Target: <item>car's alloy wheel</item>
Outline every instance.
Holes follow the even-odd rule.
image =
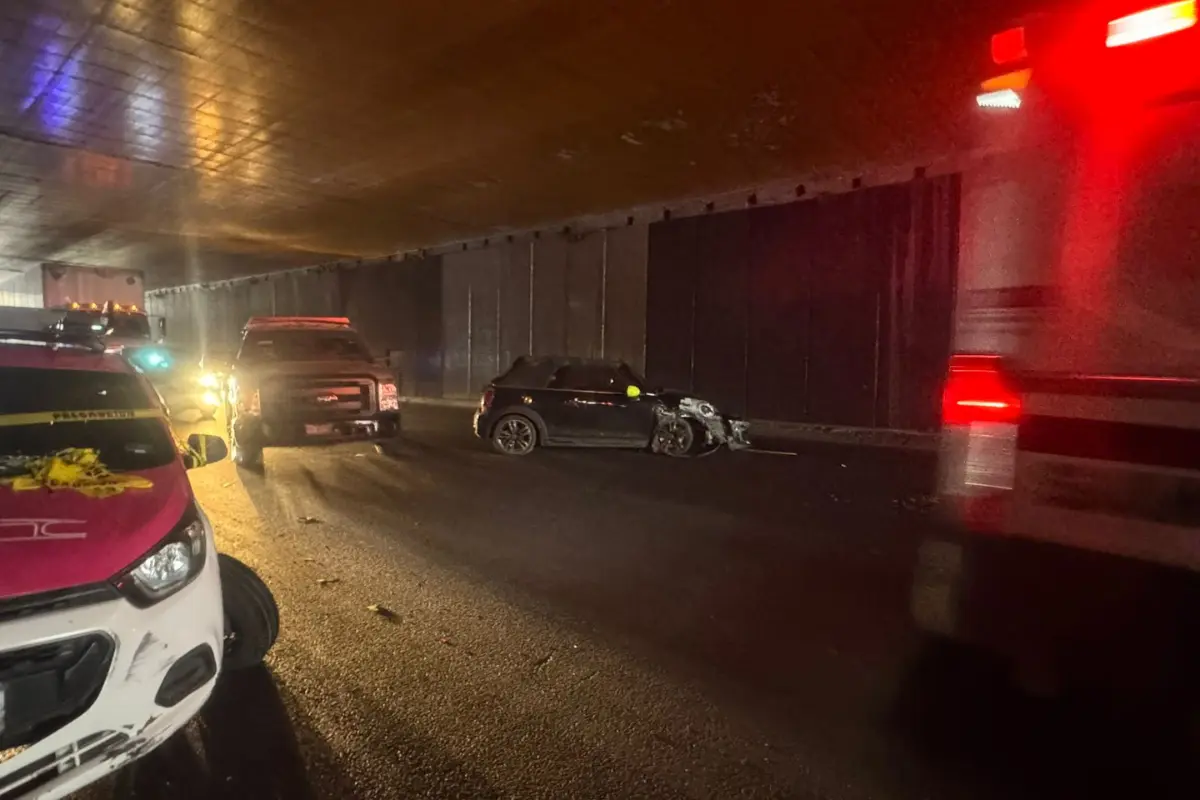
[[[506,455],[525,455],[533,451],[537,443],[537,433],[532,422],[525,417],[514,415],[503,418],[498,422],[492,437],[493,444],[496,450]]]
[[[659,452],[672,457],[686,457],[691,453],[695,438],[695,431],[690,423],[682,419],[674,419],[663,422],[660,426],[657,433]]]

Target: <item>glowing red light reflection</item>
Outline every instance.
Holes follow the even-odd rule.
[[[1106,46],[1112,48],[1133,44],[1180,32],[1196,25],[1197,20],[1196,0],[1183,0],[1146,10],[1114,20],[1108,23]]]

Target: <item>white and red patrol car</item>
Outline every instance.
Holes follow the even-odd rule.
[[[225,445],[219,437],[192,435],[184,447],[176,440],[149,385],[119,354],[107,353],[85,318],[76,334],[67,313],[35,310],[25,326],[0,329],[0,798],[58,798],[77,790],[151,750],[196,715],[210,695],[220,669],[258,664],[275,640],[278,612],[269,591],[246,566],[216,553],[211,525],[195,501],[186,470],[224,457]]]

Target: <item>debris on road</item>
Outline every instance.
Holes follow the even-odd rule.
[[[367,606],[367,610],[380,616],[389,621],[394,621],[398,618],[398,614],[385,606],[378,604],[374,604]]]
[[[341,582],[339,578],[317,578],[317,584],[321,586],[325,586]]]
[[[316,524],[321,522],[321,520],[315,517],[309,516],[299,516],[298,521],[302,524]]]
[[[930,495],[919,495],[898,499],[893,501],[896,506],[902,510],[909,511],[914,511],[923,513],[931,511],[937,504],[937,497]]]

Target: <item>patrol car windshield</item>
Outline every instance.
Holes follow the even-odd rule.
[[[98,452],[101,463],[111,471],[138,471],[167,465],[178,457],[178,452],[161,418],[128,418],[134,410],[156,409],[157,405],[137,377],[129,374],[63,369],[42,369],[3,367],[0,371],[0,478],[26,472],[27,459],[50,455],[65,449],[90,449]]]
[[[357,333],[343,330],[285,329],[272,329],[247,332],[237,359],[242,362],[278,362],[342,360],[357,361],[370,360],[370,355]]]

